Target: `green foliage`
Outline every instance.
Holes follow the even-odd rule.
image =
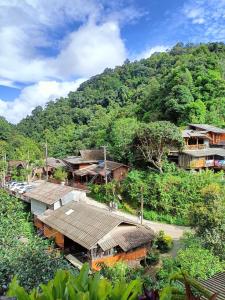
[[[182,148],[183,144],[183,139],[180,130],[173,124],[169,122],[165,121],[159,121],[157,122],[152,122],[148,124],[142,123],[136,135],[135,145],[137,148],[137,155],[139,159],[142,158],[145,162],[149,163],[155,167],[161,174],[163,170],[163,162],[165,158],[166,154],[168,154],[171,147],[178,149]]]
[[[153,247],[153,248],[149,250],[145,260],[146,264],[150,266],[152,265],[156,265],[159,262],[160,254],[159,250],[155,247]]]
[[[221,272],[225,270],[225,261],[224,263],[220,261],[219,257],[215,256],[211,251],[202,247],[190,246],[183,250],[179,250],[177,258],[177,260],[182,270],[188,272],[188,273],[191,277],[196,278],[206,279],[212,276],[217,273]]]
[[[141,291],[141,284],[140,280],[134,280],[129,283],[122,282],[118,282],[113,286],[111,282],[104,278],[100,278],[100,274],[98,272],[92,276],[88,276],[89,270],[88,264],[84,264],[78,276],[74,277],[71,273],[60,270],[58,270],[53,280],[49,281],[46,285],[42,284],[39,289],[35,289],[29,294],[19,285],[15,278],[10,285],[9,290],[7,294],[9,296],[16,296],[18,300],[51,300],[55,299],[70,300],[76,299],[85,300],[132,300],[137,299],[137,298]]]
[[[77,150],[87,147],[96,147],[104,143],[109,145],[110,153],[115,159],[135,162],[132,157],[126,156],[129,151],[129,143],[132,138],[132,131],[136,129],[136,120],[147,123],[157,121],[166,120],[180,126],[189,122],[207,122],[218,126],[225,127],[225,97],[225,70],[224,66],[225,56],[225,45],[221,43],[210,43],[198,45],[188,45],[178,44],[166,53],[157,53],[146,59],[140,61],[130,62],[114,69],[106,69],[102,74],[95,76],[80,85],[77,91],[69,93],[68,97],[49,102],[45,108],[38,107],[33,110],[32,115],[27,117],[18,124],[17,129],[22,133],[38,142],[43,142],[47,136],[49,140],[50,155],[60,157],[69,154],[73,155]],[[8,129],[1,131],[2,139],[6,139],[10,129],[6,124]],[[2,123],[5,124],[5,120],[1,120],[0,127]]]
[[[173,238],[168,235],[167,235],[162,231],[160,231],[157,235],[154,242],[155,245],[160,252],[163,253],[167,252],[171,250],[173,246]]]
[[[37,286],[41,283],[45,283],[49,280],[53,278],[54,274],[58,268],[65,268],[75,272],[63,258],[52,246],[49,242],[38,237],[37,237],[29,215],[27,212],[27,208],[22,202],[15,198],[10,196],[2,190],[0,190],[0,295],[6,289],[13,276],[16,275],[22,286],[27,290],[29,290]]]
[[[56,180],[62,181],[66,181],[65,180],[67,177],[67,172],[62,168],[57,168],[54,173],[53,176]]]

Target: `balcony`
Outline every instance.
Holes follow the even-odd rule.
[[[196,144],[192,145],[185,145],[185,149],[188,150],[202,150],[207,148],[209,147],[205,144]]]

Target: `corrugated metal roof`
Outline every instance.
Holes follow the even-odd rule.
[[[97,165],[98,164],[94,164],[90,166],[88,166],[86,167],[75,171],[74,173],[78,176],[91,175],[95,175],[100,174],[98,175],[104,176],[104,161],[102,161],[102,162]],[[106,161],[106,166],[108,174],[109,173],[119,168],[120,167],[124,166],[128,168],[128,166],[124,165],[124,164],[112,161]]]
[[[219,128],[211,125],[205,124],[189,124],[189,126],[194,127],[208,131],[216,133],[225,133],[225,129]]]
[[[112,248],[116,246],[120,246],[123,251],[128,251],[135,248],[148,243],[151,242],[154,237],[154,232],[150,229],[148,229],[143,226],[134,226],[120,225],[112,230],[111,232],[100,241],[98,243],[103,250],[105,251]]]
[[[83,160],[97,160],[97,161],[105,159],[104,158],[104,153],[103,149],[92,149],[88,150],[80,150],[80,153]]]
[[[217,155],[223,157],[225,157],[225,149],[221,148],[206,148],[208,149],[196,150],[188,150],[182,151],[182,153],[195,157],[201,157]]]
[[[52,157],[48,157],[47,160],[48,167],[49,166],[56,168],[63,167],[65,166],[65,164],[61,159],[57,159]]]
[[[70,202],[70,203],[54,211],[48,216],[40,216],[39,219],[49,226],[53,228],[77,243],[81,245],[87,249],[90,249],[98,243],[102,238],[113,230],[117,226],[122,223],[131,224],[136,224],[131,221],[107,211],[85,203],[77,202]],[[70,212],[69,215],[65,213]]]
[[[210,278],[206,280],[199,280],[199,281],[202,285],[204,287],[209,291],[213,293],[217,293],[218,295],[216,299],[221,300],[225,300],[225,272],[221,273],[219,273]]]
[[[50,205],[56,202],[64,196],[75,189],[71,187],[63,185],[46,182],[34,188],[30,191],[24,194],[25,196]]]
[[[184,138],[199,137],[207,139],[209,139],[211,138],[207,136],[205,131],[195,131],[190,129],[186,129],[182,131],[182,137]]]

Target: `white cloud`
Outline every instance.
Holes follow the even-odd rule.
[[[120,31],[117,22],[108,22],[101,25],[97,25],[93,22],[89,22],[86,25],[81,27],[78,31],[71,33],[65,42],[62,50],[53,63],[54,67],[56,68],[58,73],[65,77],[69,77],[77,75],[87,77],[103,71],[107,67],[113,67],[122,63],[126,57],[126,52],[124,44],[120,36]]]
[[[206,41],[225,41],[225,0],[189,0],[184,6],[182,13],[186,18],[190,22],[195,25],[194,29],[196,33],[196,39],[201,42]]]
[[[139,60],[141,59],[150,57],[153,53],[158,52],[165,52],[171,47],[167,46],[159,45],[157,46],[151,47],[146,49],[142,52],[138,54],[135,58],[135,59]]]
[[[79,80],[68,82],[45,81],[41,81],[33,85],[28,86],[23,89],[18,97],[12,101],[5,101],[0,99],[0,115],[2,115],[9,121],[13,123],[17,123],[24,117],[30,114],[33,109],[38,105],[43,106],[50,100],[54,100],[59,97],[64,97],[71,91],[75,91],[79,86],[85,79],[77,79]]]

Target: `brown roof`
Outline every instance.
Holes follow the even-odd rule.
[[[50,205],[56,202],[64,196],[70,192],[74,190],[75,189],[69,186],[68,186],[46,182],[34,188],[30,191],[24,194],[25,196],[30,198],[41,202]]]
[[[48,167],[49,166],[55,168],[64,167],[65,165],[65,164],[61,159],[57,159],[52,157],[48,157],[47,160]]]
[[[22,160],[11,160],[8,162],[8,166],[11,167],[15,167],[22,166],[24,169],[27,165],[27,162]]]
[[[223,133],[221,134],[225,133],[225,129],[224,129],[214,126],[206,124],[189,124],[189,127],[193,127],[196,128],[210,132],[219,133]]]
[[[135,226],[121,225],[112,230],[107,236],[100,241],[98,243],[103,250],[105,251],[112,248],[116,246],[120,246],[123,251],[128,251],[135,248],[148,243],[153,240],[154,236],[154,232],[150,229],[146,228],[143,226]]]
[[[186,154],[195,157],[202,157],[218,155],[217,156],[225,157],[225,149],[221,148],[206,148],[208,149],[196,150],[186,150],[181,152],[184,154]]]
[[[70,203],[52,212],[50,216],[40,216],[40,220],[49,226],[53,228],[87,249],[91,249],[93,246],[97,245],[100,240],[109,233],[120,224],[130,224],[136,225],[132,221],[128,220],[113,213],[96,207],[85,203],[77,202],[70,202]]]
[[[225,300],[225,272],[221,273],[219,273],[210,278],[206,280],[199,280],[202,286],[206,288],[209,291],[213,293],[217,293],[218,295],[216,299],[221,300]]]
[[[104,153],[103,149],[93,149],[89,150],[80,150],[80,153],[83,160],[97,160],[95,161],[103,160],[104,158]]]
[[[74,173],[78,176],[91,175],[95,175],[100,174],[98,175],[104,176],[104,161],[98,164],[94,164],[81,169],[75,171]],[[107,174],[123,166],[127,167],[127,168],[129,167],[121,163],[110,161],[106,161]]]
[[[207,136],[205,131],[199,131],[188,129],[186,129],[182,131],[182,137],[185,138],[193,138],[198,137],[208,139],[212,139],[208,136]]]

